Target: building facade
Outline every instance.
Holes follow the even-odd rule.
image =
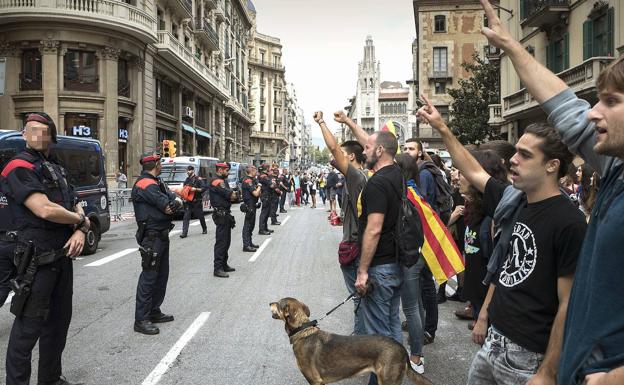
[[[403,86],[401,82],[393,82],[385,81],[380,84],[379,101],[379,114],[380,126],[384,128],[390,121],[393,124],[399,144],[403,145],[406,139],[411,138],[411,131],[408,122],[408,102],[410,89]]]
[[[538,60],[554,72],[580,97],[585,99],[593,105],[597,100],[595,83],[600,71],[624,52],[624,30],[621,26],[624,19],[623,2],[615,0],[602,0],[598,1],[584,0],[523,0],[517,1],[501,0],[500,18],[516,39]],[[490,124],[500,128],[510,141],[515,142],[529,124],[538,121],[543,121],[547,118],[538,104],[523,87],[508,57],[501,53],[501,103],[490,105]]]
[[[285,112],[287,104],[286,97],[285,67],[281,63],[282,51],[282,46],[279,39],[255,31],[249,50],[250,107],[254,118],[251,134],[250,154],[256,163],[270,163],[284,161],[289,155],[289,137]]]
[[[411,49],[414,55],[416,73],[413,80],[412,90],[426,95],[447,120],[452,99],[446,89],[459,87],[459,80],[471,76],[460,67],[463,62],[471,62],[474,53],[479,53],[483,58],[487,47],[487,39],[480,33],[485,21],[484,13],[479,1],[474,0],[413,0],[414,15],[416,30],[416,46]],[[415,125],[415,136],[432,148],[439,148],[443,146],[439,134],[428,125],[421,122]],[[412,97],[412,104],[410,110],[417,111],[416,98]]]
[[[0,101],[0,124],[3,129],[21,129],[24,116],[29,112],[46,111],[55,120],[60,134],[99,139],[105,152],[107,177],[113,181],[116,170],[121,170],[133,179],[139,172],[138,159],[143,151],[159,150],[163,139],[176,139],[179,155],[201,154],[215,156],[227,160],[243,160],[252,122],[246,107],[246,47],[251,21],[246,1],[240,0],[111,1],[93,0],[85,2],[42,0],[0,3],[0,57],[5,58],[5,86]]]
[[[357,82],[355,99],[352,105],[352,112],[353,120],[365,130],[371,133],[375,131],[379,128],[379,116],[378,105],[380,81],[380,63],[376,60],[375,53],[375,48],[372,37],[370,35],[366,37],[363,60],[359,62],[358,67],[358,82]]]

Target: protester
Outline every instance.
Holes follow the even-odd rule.
[[[515,41],[501,23],[496,12],[487,0],[481,0],[491,27],[482,29],[490,44],[502,49],[510,59],[526,89],[542,107],[548,116],[548,121],[557,128],[570,150],[578,154],[601,175],[601,185],[593,207],[588,232],[579,259],[578,273],[574,286],[569,308],[558,376],[558,384],[565,385],[576,383],[591,385],[611,385],[624,383],[624,288],[621,283],[624,255],[621,245],[621,230],[624,226],[624,186],[622,180],[624,152],[624,58],[617,59],[599,75],[597,80],[598,102],[593,108],[584,100],[577,98],[563,81],[533,58],[519,42]]]
[[[313,172],[310,178],[308,186],[310,194],[312,200],[312,204],[311,208],[316,208],[316,204],[317,182],[317,178],[316,176]]]
[[[497,243],[489,262],[485,283],[491,284],[473,332],[474,342],[483,343],[487,321],[491,323],[485,343],[475,357],[469,373],[468,384],[536,384],[554,380],[557,370],[569,294],[586,225],[577,208],[559,190],[558,181],[573,158],[554,129],[546,124],[535,124],[527,127],[516,145],[517,152],[511,160],[513,187],[490,176],[477,161],[458,141],[433,105],[423,96],[427,105],[418,110],[418,116],[439,132],[456,166],[471,185],[484,194],[483,212],[494,219],[500,232]]]
[[[332,212],[336,212],[336,197],[337,195],[336,186],[338,182],[338,176],[333,168],[332,168],[327,176],[326,187],[327,192],[330,204],[330,208],[328,211]]]

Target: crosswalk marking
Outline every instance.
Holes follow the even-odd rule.
[[[253,255],[249,260],[249,262],[255,262],[262,252],[267,246],[271,240],[273,238],[269,238],[265,240],[260,247]]]
[[[131,253],[138,251],[138,248],[128,248],[130,249],[125,249],[116,253],[98,260],[88,264],[84,266],[86,267],[97,267],[105,264],[115,260]]]

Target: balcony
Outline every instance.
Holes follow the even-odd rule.
[[[192,18],[193,8],[192,0],[173,0],[168,3],[173,8],[174,12],[180,15],[184,18]],[[70,1],[72,0],[67,0]],[[83,0],[78,0],[81,1]]]
[[[282,121],[282,117],[278,115],[279,116],[275,116],[273,119],[274,123],[281,123]]]
[[[561,18],[570,12],[570,0],[525,0],[524,5],[524,9],[521,10],[521,18],[524,17],[521,23],[523,27],[539,27],[550,26],[559,22]]]
[[[430,72],[429,70],[428,78],[432,80],[443,79],[451,79],[452,75],[450,71],[446,70],[431,70]]]
[[[502,117],[502,108],[501,104],[490,104],[489,107],[489,116],[488,124],[491,126],[498,126],[502,125],[505,121]]]
[[[277,71],[284,72],[285,70],[284,66],[279,63],[269,63],[269,62],[265,60],[265,61],[259,59],[255,57],[249,57],[248,60],[248,64],[262,67],[268,69]]]
[[[227,100],[228,96],[228,92],[214,73],[193,54],[190,49],[186,47],[181,43],[168,31],[158,31],[158,42],[156,46],[159,55],[163,56],[167,60],[172,63],[175,67],[196,82],[200,83],[219,95],[222,99]]]
[[[199,38],[206,43],[211,51],[215,51],[219,50],[219,37],[207,18],[200,18],[195,20],[194,31]]]
[[[26,74],[20,73],[20,91],[25,91],[42,90],[42,78],[41,74]]]
[[[561,72],[557,74],[570,88],[574,92],[578,95],[583,96],[583,95],[595,93],[595,85],[599,74],[605,68],[615,59],[611,57],[595,57],[587,60],[579,65]],[[502,118],[507,119],[520,115],[534,108],[538,107],[538,104],[528,92],[524,88],[514,93],[503,97],[503,111]]]
[[[263,131],[252,131],[250,135],[251,138],[264,139],[282,140],[283,141],[287,143],[288,143],[288,139],[284,133],[273,132]]]
[[[93,92],[98,92],[99,86],[99,77],[95,76],[84,75],[72,76],[71,77],[66,74],[64,77],[64,89],[68,91]]]
[[[135,37],[144,43],[153,43],[157,41],[156,32],[156,19],[148,13],[134,6],[121,1],[109,0],[0,0],[0,18],[3,24],[14,23],[38,22],[44,25],[55,23],[66,26],[73,25],[84,25],[97,30],[111,30]]]
[[[118,96],[120,96],[128,98],[130,97],[130,83],[127,81],[119,81],[118,84]]]
[[[223,5],[219,3],[215,9],[214,8],[214,12],[217,22],[224,22],[226,18],[225,17],[225,13],[223,7]]]
[[[156,99],[156,109],[159,111],[166,113],[170,115],[174,115],[174,106],[172,101],[164,99]]]

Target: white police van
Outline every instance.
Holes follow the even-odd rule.
[[[160,177],[167,186],[173,191],[178,193],[182,190],[183,184],[187,177],[187,168],[189,165],[194,167],[196,176],[197,174],[206,186],[216,177],[216,164],[220,161],[216,158],[203,156],[181,156],[177,157],[161,157],[162,169]],[[202,199],[203,207],[205,211],[210,208],[209,195],[207,190],[203,195]]]

